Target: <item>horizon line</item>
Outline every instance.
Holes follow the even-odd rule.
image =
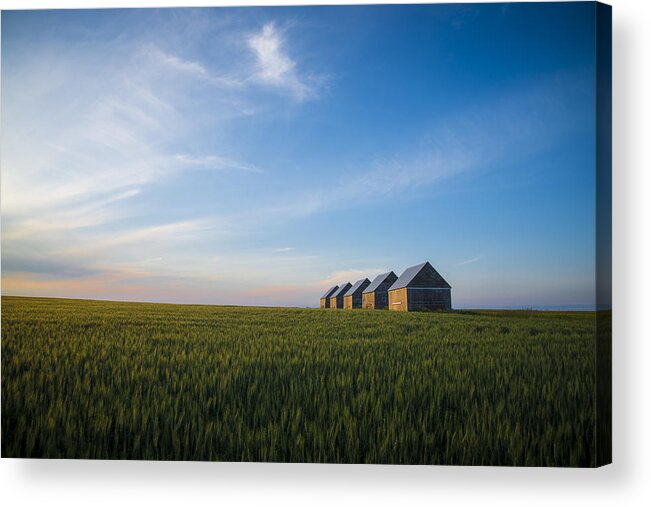
[[[308,309],[320,309],[319,306],[299,305],[258,305],[252,304],[248,305],[216,303],[203,303],[145,300],[107,299],[87,297],[38,296],[32,295],[4,294],[0,294],[1,298],[9,297],[14,298],[37,299],[69,300],[74,301],[86,301],[116,303],[154,304],[188,306],[209,306],[255,308],[285,308]],[[612,307],[602,308],[597,308],[595,304],[586,304],[548,305],[505,305],[490,307],[480,307],[462,306],[450,309],[451,312],[460,311],[490,311],[497,310],[520,311],[537,311],[550,312],[557,311],[568,312],[595,313],[601,311],[612,311]]]

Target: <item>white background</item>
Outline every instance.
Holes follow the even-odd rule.
[[[338,504],[409,505],[429,504],[498,506],[603,505],[651,505],[651,334],[649,330],[651,307],[649,300],[651,253],[649,236],[651,211],[651,132],[649,127],[651,86],[649,63],[651,59],[651,3],[647,0],[612,0],[613,10],[614,151],[613,158],[613,257],[614,323],[613,336],[614,464],[597,470],[485,468],[422,466],[378,466],[206,463],[25,460],[0,460],[0,501],[5,505],[192,505],[199,504],[328,505]],[[1,9],[22,8],[211,5],[274,5],[277,1],[161,0],[86,0],[22,1],[0,0]],[[317,3],[369,3],[365,2],[321,1]],[[283,4],[307,3],[294,0]]]

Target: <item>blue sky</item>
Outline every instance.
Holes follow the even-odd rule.
[[[315,306],[326,287],[430,260],[451,285],[454,307],[590,307],[594,305],[595,233],[595,4],[589,3],[113,10],[2,12],[2,293],[7,294],[199,303]]]

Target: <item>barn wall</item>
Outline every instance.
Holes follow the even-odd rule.
[[[374,309],[375,307],[375,293],[367,293],[362,295],[362,307],[366,309]]]
[[[374,292],[375,302],[375,306],[373,306],[377,309],[384,309],[388,307],[388,292],[386,291],[382,291],[378,290]]]
[[[388,292],[388,302],[389,310],[394,311],[408,311],[407,304],[407,291],[406,287],[401,289],[398,289]]]
[[[376,289],[373,293],[373,302],[374,300],[373,309],[384,309],[388,308],[389,304],[389,299],[388,290],[398,278],[394,273],[390,273],[386,278]]]
[[[362,295],[360,292],[359,294],[355,294],[344,297],[343,302],[343,308],[345,309],[362,308]]]
[[[330,308],[330,298],[321,298],[320,301],[320,306],[322,309],[325,308]]]
[[[438,289],[428,288],[422,289],[410,287],[406,289],[407,295],[408,311],[421,310],[451,310],[451,291],[447,289]]]
[[[338,296],[340,297],[334,297],[330,299],[330,308],[334,309],[339,308],[343,308],[343,296]]]

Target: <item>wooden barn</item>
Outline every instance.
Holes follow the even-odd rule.
[[[388,307],[388,290],[398,278],[396,274],[392,271],[378,275],[363,292],[362,297],[362,307],[366,309],[382,309]]]
[[[344,309],[362,308],[362,295],[364,290],[369,286],[371,282],[367,278],[359,280],[344,294]]]
[[[339,287],[330,297],[330,308],[343,308],[344,298],[344,294],[353,286],[348,282]]]
[[[432,266],[428,261],[406,269],[403,273],[388,290],[389,309],[395,311],[438,310],[451,310],[451,287],[447,282]]]
[[[321,297],[320,302],[320,308],[330,308],[330,299],[332,295],[339,287],[340,286],[336,285],[332,287]]]

